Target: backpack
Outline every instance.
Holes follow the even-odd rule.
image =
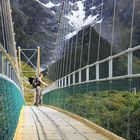
[[[34,78],[33,83],[33,88],[37,88],[35,87],[40,86],[41,83],[38,78]]]

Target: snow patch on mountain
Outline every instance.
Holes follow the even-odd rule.
[[[98,16],[100,15],[98,15],[92,16],[90,14],[84,22],[83,26],[81,26],[81,28],[78,28],[74,31],[67,34],[65,38],[66,40],[69,39],[78,33],[80,29],[81,31],[82,28],[83,27],[89,25],[93,26],[102,22],[102,19],[99,20]]]
[[[96,16],[89,15],[84,22],[84,26],[91,25],[95,25],[96,24],[98,20],[99,14],[95,15]]]
[[[84,4],[85,0],[81,0],[83,1],[78,1],[74,3],[70,2],[68,3],[72,6],[77,6],[76,10],[72,10],[69,14],[65,15],[65,16],[68,20],[69,25],[73,27],[74,31],[71,32],[66,35],[65,39],[69,39],[73,36],[76,35],[79,31],[80,30],[84,27],[89,25],[94,26],[96,24],[98,24],[102,22],[102,19],[100,19],[100,15],[99,14],[93,15],[92,14],[87,17],[86,16],[85,12],[85,8]],[[96,7],[96,6],[91,7],[90,9],[93,10],[102,5],[101,3],[100,5]]]
[[[36,0],[36,1],[47,8],[52,8],[57,6],[57,7],[61,5],[60,3],[56,4],[52,3],[54,2],[49,1],[49,2],[45,4],[41,2],[38,0]]]
[[[66,40],[69,39],[78,33],[79,32],[75,30],[75,31],[72,32],[67,34],[65,38]]]
[[[69,24],[75,29],[81,28],[83,25],[83,21],[85,17],[85,13],[84,0],[80,1],[75,2],[77,3],[71,3],[72,6],[75,5],[77,6],[78,10],[74,11],[73,9],[68,15],[64,16],[69,20]]]

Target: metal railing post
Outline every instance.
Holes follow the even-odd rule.
[[[63,86],[62,79],[60,79],[60,87],[62,87]]]
[[[81,69],[79,72],[79,83],[81,83]]]
[[[60,79],[60,89],[62,86],[62,79]]]
[[[68,77],[68,84],[69,86],[71,81],[70,78],[70,74]]]
[[[67,77],[65,77],[65,85],[63,86],[67,86]]]
[[[64,87],[64,78],[62,78],[62,87]]]
[[[90,67],[86,68],[86,80],[88,83],[89,79],[89,68]]]
[[[132,66],[133,60],[132,62],[133,57],[133,53],[131,52],[129,52],[128,55],[128,64],[127,71],[129,76],[132,75]]]
[[[99,80],[99,64],[97,60],[96,65],[96,80]]]
[[[75,72],[73,75],[73,84],[75,84]]]
[[[112,78],[113,74],[113,60],[110,56],[109,61],[109,78]]]

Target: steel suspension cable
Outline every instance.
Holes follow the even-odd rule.
[[[67,51],[66,64],[66,76],[69,72],[69,65],[68,62],[69,64],[69,60],[70,54],[69,56],[70,50],[69,52],[70,46],[70,38],[68,38],[67,41],[68,46],[67,47]],[[69,6],[68,11],[69,13],[72,9],[72,7]],[[70,25],[68,25],[68,33],[70,33]],[[69,0],[69,2],[70,2],[70,1]]]
[[[64,6],[62,2],[62,7],[60,16],[58,16],[58,31],[56,41],[56,47],[57,45],[56,54],[57,52],[56,61],[56,71],[57,69],[56,75],[56,79],[59,79],[60,77],[60,64],[61,56],[60,58],[61,55],[60,48],[61,34],[61,24],[62,20],[63,6]]]
[[[117,4],[116,0],[114,2],[114,6],[113,10],[114,8],[113,15],[113,21],[112,30],[112,34],[111,47],[110,56],[112,56],[113,49],[114,41],[114,36],[115,26],[116,12],[116,8]]]
[[[93,28],[91,24],[90,26],[89,37],[88,50],[87,63],[88,66],[89,64],[90,56],[91,42],[92,28]],[[87,84],[87,92],[89,89],[89,81]],[[92,0],[92,8],[94,5],[94,0]],[[91,12],[91,16],[93,16],[93,9]],[[90,76],[90,70],[88,69],[89,74],[87,75]],[[89,80],[89,77],[88,78]]]
[[[133,7],[132,18],[131,27],[131,31],[130,44],[129,48],[132,48],[133,42],[133,35],[134,25],[135,11],[136,4],[136,0],[133,0]]]
[[[85,29],[84,25],[84,21],[83,21],[82,34],[82,40],[81,44],[82,42],[81,47],[80,60],[80,69],[82,66],[83,57],[83,53],[84,39]],[[84,1],[85,9],[85,15],[86,13],[86,0]]]
[[[72,57],[72,55],[73,45],[72,47],[73,43],[73,35],[69,40],[69,53],[68,58],[69,56],[69,62],[68,60],[69,63],[68,72],[70,75],[71,72],[71,70],[72,66],[71,68],[72,63],[71,65],[72,59],[71,61]],[[70,86],[68,88],[68,93],[71,93],[69,94],[73,95],[73,93]],[[72,107],[67,109],[69,109],[69,112],[71,109],[73,113],[73,105]],[[71,78],[71,76],[69,77],[70,79],[69,78],[70,81],[70,85],[72,83]],[[73,9],[73,4],[70,9],[71,12]],[[72,0],[72,3],[76,2],[74,1],[76,0]],[[70,105],[71,105],[71,104],[70,103]]]
[[[14,60],[14,62],[16,68],[16,72],[19,77],[19,72],[17,58],[16,49],[15,36],[13,28],[13,25],[11,13],[10,1],[8,0],[1,0],[1,11],[3,12],[1,12],[3,28],[3,38],[5,43],[4,43],[6,51],[8,52],[10,56],[13,56],[10,58]]]
[[[76,69],[76,64],[77,58],[76,60],[77,53],[78,41],[78,33],[80,32],[77,31],[76,37],[75,50],[74,63],[74,72]]]
[[[4,2],[6,2],[2,0],[1,2],[2,14],[4,25],[5,41],[6,45],[5,43],[5,47],[8,53],[9,50],[8,45],[8,34],[7,36],[8,30],[6,24],[7,26],[7,18],[6,14],[7,12],[5,10],[5,6]]]
[[[77,32],[75,36],[76,36],[75,49],[74,62],[74,72],[76,69],[76,64],[77,58],[76,60],[77,53],[78,41],[78,37],[79,31],[77,29],[76,33]]]
[[[56,41],[55,42],[53,55],[55,58],[55,63],[54,61],[55,69],[55,78],[54,78],[56,82],[57,78],[58,66],[58,60],[57,62],[58,58],[58,52],[57,51],[58,47],[57,49],[58,45],[58,42],[59,30],[57,29],[58,30],[56,34]],[[58,29],[59,27],[59,22],[58,24]]]
[[[62,35],[63,37],[62,33],[63,35],[62,30],[63,23],[62,22],[60,28],[61,26],[60,36],[60,62],[59,73],[59,77],[60,79],[62,74],[61,73],[62,61],[62,56],[63,58],[62,53],[63,55],[62,48]]]
[[[55,50],[56,51],[54,55],[56,55],[56,59],[55,59],[56,64],[55,65],[56,65],[56,73],[55,74],[56,76],[55,77],[57,77],[55,78],[56,80],[59,79],[59,51],[58,48],[59,48],[59,37],[60,37],[60,23],[61,23],[61,18],[62,18],[61,16],[62,16],[62,10],[61,12],[60,15],[59,14],[57,19],[58,19],[58,27],[57,30],[58,30],[57,35],[56,35],[56,44],[55,44],[55,47],[57,47]],[[62,9],[63,9],[63,5],[62,5]],[[63,4],[63,3],[62,3]]]
[[[57,67],[58,70],[57,75],[57,79],[61,79],[60,78],[61,73],[60,75],[61,67],[61,50],[60,52],[61,44],[61,27],[62,21],[63,7],[65,5],[62,5],[62,9],[59,21],[58,35],[58,48],[59,46],[58,55],[57,61],[58,65],[58,69]],[[59,89],[58,96],[58,106],[60,106],[60,91]],[[59,85],[60,87],[60,82]],[[62,85],[61,84],[61,86],[62,86]]]
[[[64,70],[65,75],[67,75],[67,71],[68,61],[67,63],[68,60],[68,56],[69,52],[68,49],[69,51],[68,46],[69,42],[68,44],[69,40],[65,38],[66,44],[66,49],[65,62],[66,63],[65,66],[65,72]],[[69,22],[66,29],[66,35],[68,35],[69,31],[70,33],[69,29],[70,31]],[[69,4],[69,0],[67,2],[67,7],[68,13],[70,8]],[[67,13],[66,12],[66,14],[67,14]]]
[[[90,26],[89,38],[88,49],[88,54],[87,58],[88,56],[87,61],[87,65],[89,65],[90,55],[91,44],[91,40],[92,28],[94,27]],[[92,0],[92,8],[94,5],[94,0]],[[92,9],[91,14],[93,17],[93,11]]]
[[[98,43],[98,48],[97,57],[97,61],[99,61],[100,55],[100,43],[101,45],[100,41],[101,43],[101,38],[102,26],[102,22],[100,22],[99,36]],[[102,21],[103,18],[103,12],[104,0],[102,0],[101,10],[101,14],[100,15]],[[99,87],[99,82],[97,82],[96,88],[97,92]],[[99,69],[98,68],[98,70],[99,70]],[[98,73],[99,73],[99,72],[98,71]]]
[[[65,50],[65,39],[64,41],[65,35],[65,27],[64,18],[66,6],[66,2],[65,0],[64,4],[62,16],[62,39],[61,43],[62,41],[61,47],[62,45],[61,49],[62,47],[62,53],[61,66],[61,77],[63,77],[63,68],[64,64]]]
[[[73,60],[72,56],[73,50],[73,46],[74,40],[72,36],[70,44],[70,59],[69,72],[70,74],[72,71],[72,58]]]
[[[7,3],[9,2],[9,0],[5,0],[5,6],[7,13],[7,22],[8,20],[7,25],[8,31],[9,41],[8,39],[9,45],[9,51],[10,55],[14,56],[14,47],[13,49],[14,45],[13,47],[12,36],[12,32],[10,26],[10,19],[11,17],[10,16],[11,12],[9,7],[7,7],[11,4]],[[6,6],[6,5],[7,5],[8,6]]]
[[[65,74],[66,61],[67,49],[67,42],[65,38],[65,37],[67,34],[67,27],[65,23],[65,17],[66,19],[65,15],[67,14],[68,4],[68,0],[66,0],[65,3],[64,15],[63,19],[64,17],[64,35],[63,39],[64,43],[64,48],[63,61],[63,68],[62,75],[64,78]],[[66,99],[65,98],[67,97],[67,93],[66,92],[64,97],[63,95],[64,99],[63,108],[66,109],[65,106],[66,108]],[[66,85],[65,86],[66,82],[65,84],[66,80],[65,82],[66,79],[64,79],[63,84],[65,87]]]
[[[100,47],[101,39],[102,25],[102,21],[100,24],[99,34],[98,47],[97,61],[99,61],[100,53]],[[101,11],[101,21],[103,18],[103,10],[104,4],[104,0],[102,0]]]
[[[129,48],[132,48],[133,42],[133,36],[134,26],[134,22],[135,12],[136,0],[133,0],[133,8],[132,15],[131,28],[130,42],[130,44]],[[128,118],[127,127],[127,131],[126,138],[129,139],[130,137],[130,121]],[[129,79],[130,82],[129,85],[130,90],[132,87],[131,86],[132,82],[131,84],[132,80],[133,79]],[[129,98],[129,104],[128,105],[130,109],[131,107],[131,102],[132,102]],[[128,116],[130,119],[131,114],[132,114],[130,110],[128,112]]]
[[[57,56],[58,54],[57,59],[57,66],[58,64],[57,68],[58,66],[57,79],[59,79],[60,69],[60,60],[59,62],[60,58],[61,54],[60,56],[60,50],[59,49],[55,50],[59,52],[58,53]],[[57,43],[58,47],[60,47],[60,34],[61,34],[59,30],[58,37],[58,45]],[[60,24],[61,24],[61,23],[60,22]],[[59,24],[59,26],[60,26],[60,25]]]
[[[63,77],[65,76],[65,72],[66,60],[67,49],[66,45],[66,41],[65,37],[67,34],[67,28],[65,24],[64,25],[64,52],[63,56],[64,54],[63,61],[63,72],[62,70],[63,75],[62,73]],[[68,7],[68,1],[66,0],[65,5],[64,14],[64,18],[65,20],[65,16],[67,11],[66,11]]]
[[[6,50],[7,50],[6,47],[5,43],[6,45],[5,36],[4,23],[3,14],[2,7],[2,3],[0,1],[0,14],[1,18],[2,32],[2,36],[3,42],[3,46],[5,49]]]
[[[63,77],[62,76],[62,72],[61,74],[62,70],[62,63],[63,55],[62,57],[63,52],[62,54],[62,49],[63,45],[62,47],[63,41],[63,32],[62,27],[63,29],[62,25],[63,27],[63,17],[64,7],[64,3],[63,1],[62,10],[61,16],[60,29],[60,47],[59,45],[60,49],[60,60],[59,64],[60,62],[59,67],[59,78]]]
[[[61,22],[59,23],[58,32],[58,38],[57,36],[58,40],[57,38],[57,44],[56,44],[58,48],[57,48],[56,52],[57,50],[57,61],[56,59],[57,65],[57,79],[59,79],[60,65],[60,60],[59,62],[60,56],[60,50],[58,49],[60,45],[60,33],[61,35],[60,30],[60,26]]]
[[[71,72],[71,67],[72,63],[71,65],[72,59],[71,61],[72,57],[72,53],[73,45],[72,47],[73,41],[73,37],[69,39],[70,43],[69,41],[70,45],[69,43],[70,47],[70,49],[69,47],[70,51],[69,62],[70,60],[69,67],[69,75]],[[74,0],[71,1],[74,3]],[[72,6],[72,8],[73,8],[73,7]],[[71,10],[72,10],[72,9],[71,8]]]
[[[8,43],[9,51],[10,55],[16,58],[17,58],[16,53],[15,41],[14,37],[13,24],[11,15],[11,11],[10,4],[9,0],[5,0],[3,4],[4,4],[4,6],[6,13],[5,12],[6,16],[6,21],[7,19],[6,23],[7,29]]]
[[[70,43],[69,42],[69,38],[67,41],[67,50],[66,63],[66,74],[67,76],[69,69],[68,71],[68,67],[69,55],[69,47]],[[69,26],[68,28],[68,33],[69,31]]]

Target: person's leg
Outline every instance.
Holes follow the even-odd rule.
[[[38,95],[37,98],[37,105],[41,104],[40,103],[40,100],[41,90],[40,86],[37,86]]]
[[[39,104],[40,106],[41,104],[41,99],[40,97]]]
[[[39,105],[43,104],[42,103],[42,91],[40,91],[40,96]]]
[[[36,88],[35,90],[34,101],[34,105],[36,105]]]
[[[36,89],[35,98],[35,102],[34,104],[36,107],[37,103],[37,91]]]
[[[38,106],[39,104],[39,96],[40,92],[39,94],[39,89],[40,88],[36,87],[36,100],[35,105]]]

